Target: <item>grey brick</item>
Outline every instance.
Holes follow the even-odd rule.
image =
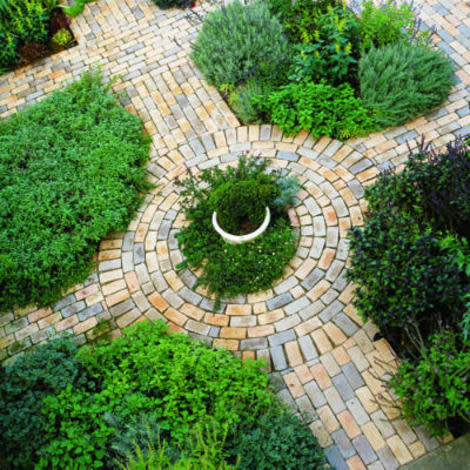
[[[66,307],[61,310],[61,315],[65,318],[69,317],[76,313],[81,311],[82,310],[86,307],[86,305],[84,301],[79,301],[81,302],[76,302]]]
[[[293,330],[287,330],[282,332],[272,335],[268,337],[269,343],[271,347],[275,346],[279,346],[288,342],[296,339],[296,336]]]
[[[296,399],[296,403],[299,411],[307,424],[313,421],[318,418],[318,416],[307,395],[304,395]]]
[[[352,174],[356,174],[361,172],[372,166],[372,164],[369,159],[364,158],[350,167],[349,170]]]
[[[194,305],[198,305],[202,299],[202,296],[193,291],[184,285],[179,291],[178,294],[182,298],[188,302]]]
[[[189,144],[193,150],[196,156],[197,155],[204,154],[205,152],[205,150],[203,146],[200,141],[197,138],[190,141],[189,140]]]
[[[269,310],[274,310],[278,308],[280,308],[292,302],[294,299],[290,293],[285,293],[268,300],[267,302],[267,306]]]
[[[293,399],[292,396],[288,390],[289,389],[284,389],[277,393],[278,398],[284,402],[285,402],[292,412],[296,412],[297,411],[297,407],[296,403]]]
[[[333,319],[333,321],[348,337],[353,335],[355,332],[359,330],[359,327],[346,315],[342,312],[339,312]]]
[[[344,308],[344,306],[340,301],[336,300],[335,301],[322,311],[323,312],[319,315],[321,320],[325,323],[329,321]]]
[[[299,313],[300,316],[304,321],[311,318],[312,317],[322,311],[325,306],[324,305],[320,300],[317,300],[301,310]]]
[[[345,263],[337,260],[334,260],[327,272],[325,277],[329,282],[333,282],[339,275],[343,269]]]
[[[268,346],[268,342],[266,338],[259,337],[261,338],[252,338],[241,340],[240,347],[241,350],[255,350],[266,349]]]
[[[75,302],[76,300],[75,296],[72,294],[65,296],[61,299],[53,306],[53,310],[56,311],[60,310],[65,307]]]
[[[366,465],[370,464],[378,459],[378,458],[367,439],[364,435],[360,435],[352,440],[352,442],[358,453],[361,458]]]
[[[333,445],[325,449],[325,454],[328,461],[332,468],[336,470],[349,470],[349,466],[346,463],[337,446]]]
[[[326,398],[322,391],[319,388],[315,381],[310,381],[303,386],[308,396],[312,402],[315,407],[318,408],[326,404],[327,402]]]
[[[390,437],[395,434],[395,430],[381,409],[371,414],[372,420],[384,438],[386,439]]]
[[[340,374],[336,376],[332,378],[332,380],[337,390],[341,396],[344,401],[346,401],[352,398],[354,398],[355,395],[353,390],[351,386],[344,375],[345,374]]]
[[[328,403],[335,414],[337,414],[345,410],[346,406],[339,393],[338,392],[335,387],[331,387],[323,391]]]
[[[354,390],[363,386],[364,386],[364,382],[359,372],[353,362],[349,362],[341,367],[343,373],[349,383]]]
[[[415,428],[416,433],[418,437],[423,443],[426,449],[429,451],[436,449],[439,445],[439,444],[436,438],[432,437],[428,431],[422,426],[419,426]]]
[[[5,331],[6,335],[8,335],[17,331],[25,327],[29,324],[27,317],[23,317],[13,321],[5,325]]]
[[[298,325],[301,321],[298,315],[296,313],[295,315],[289,316],[282,319],[275,323],[274,325],[277,332],[280,332],[293,328]]]
[[[184,302],[173,290],[169,289],[168,289],[161,294],[164,299],[174,308],[177,309],[181,307],[184,303]]]
[[[298,339],[298,343],[302,352],[302,353],[307,361],[309,361],[314,359],[319,356],[318,355],[317,351],[310,336],[306,335]]]
[[[113,317],[118,317],[135,307],[134,301],[130,298],[114,306],[109,309]],[[91,308],[87,309],[90,314],[88,317],[92,316],[92,313],[93,308],[97,309],[99,308],[94,306],[92,307],[94,308],[90,307]],[[83,315],[85,314],[85,310],[82,314]]]
[[[325,275],[324,271],[318,268],[315,268],[304,280],[301,284],[302,287],[307,290],[311,290]]]
[[[172,226],[171,222],[167,220],[163,220],[160,225],[157,235],[157,239],[160,240],[166,240],[168,237]]]
[[[405,133],[396,137],[396,139],[397,143],[402,144],[407,142],[418,137],[418,133],[414,130],[410,130]]]
[[[346,405],[353,416],[357,423],[361,426],[370,420],[368,415],[361,404],[357,398],[353,398],[350,400],[346,401]]]
[[[356,199],[360,199],[364,194],[364,190],[360,182],[355,179],[347,183],[350,189],[353,193],[356,198]]]
[[[144,247],[143,243],[135,243],[133,249],[133,254],[134,264],[137,265],[145,262],[145,254]]]
[[[356,452],[351,442],[343,429],[339,429],[331,434],[333,440],[344,458],[347,459],[351,457],[356,454]]]
[[[36,344],[40,342],[48,340],[55,336],[55,331],[53,326],[50,326],[50,327],[40,330],[32,334],[30,337],[33,344]]]
[[[398,462],[392,452],[388,446],[385,446],[377,451],[377,454],[381,462],[385,469],[386,470],[397,470],[400,466]]]
[[[274,391],[276,393],[287,388],[287,387],[283,378],[282,377],[281,373],[277,372],[273,372],[268,375],[269,381],[271,387]]]
[[[299,159],[299,156],[296,154],[291,152],[285,151],[278,151],[277,156],[278,159],[290,161],[295,162]]]
[[[282,346],[277,346],[270,349],[271,353],[271,357],[273,364],[274,369],[279,371],[287,368],[287,362]]]
[[[7,325],[9,323],[14,320],[14,316],[13,313],[5,313],[0,316],[0,327]]]
[[[310,302],[308,298],[304,296],[290,303],[284,308],[285,313],[288,315],[292,315],[296,313],[302,309],[308,306]]]
[[[101,261],[99,264],[99,272],[111,270],[118,269],[121,267],[121,259],[113,259],[115,260],[111,260]]]
[[[470,135],[470,126],[466,126],[464,127],[459,129],[454,132],[456,136],[461,137],[465,137],[468,135]]]

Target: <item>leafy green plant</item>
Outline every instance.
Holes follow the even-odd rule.
[[[195,4],[195,0],[153,0],[155,4],[159,7],[163,9],[172,8],[174,7],[184,9],[193,7]]]
[[[142,166],[148,156],[149,138],[144,136],[141,121],[118,105],[99,75],[86,74],[83,78],[39,103],[0,122],[0,213],[0,307],[5,308],[32,303],[47,304],[58,299],[64,290],[88,276],[92,256],[100,239],[112,230],[124,230],[140,202],[139,191],[148,187]]]
[[[239,0],[235,0],[227,6],[210,13],[207,17],[194,44],[192,58],[210,84],[217,86],[224,84],[232,84],[236,85],[251,72],[258,68],[263,69],[271,69],[282,63],[287,57],[288,45],[282,26],[276,18],[271,16],[267,5],[261,1],[254,1],[245,6]]]
[[[359,34],[359,24],[355,15],[344,5],[337,7],[328,6],[325,12],[316,21],[315,27],[309,34],[304,34],[303,43],[296,45],[296,53],[293,58],[293,63],[291,70],[290,79],[297,82],[307,80],[318,81],[325,80],[334,85],[338,85],[348,80],[354,81],[357,74],[357,60],[359,56],[358,38]]]
[[[269,470],[273,469],[294,470],[300,469],[311,470],[318,470],[326,468],[324,456],[316,439],[312,434],[308,427],[301,423],[298,418],[292,415],[287,411],[272,410],[258,418],[256,426],[244,429],[243,426],[238,433],[231,452],[240,458],[238,469],[243,470]]]
[[[378,3],[371,0],[364,0],[362,3],[362,11],[360,17],[360,31],[362,42],[362,48],[367,50],[373,47],[379,47],[400,42],[411,42],[421,45],[427,44],[430,39],[430,32],[420,30],[421,21],[418,19],[415,5],[411,2],[391,0],[382,0]]]
[[[454,73],[451,60],[439,51],[407,44],[399,43],[377,48],[372,48],[361,57],[359,64],[359,79],[362,99],[366,108],[371,110],[378,124],[382,127],[397,126],[428,111],[441,104],[446,98],[454,82]]]
[[[74,0],[76,1],[72,4],[68,6],[63,7],[63,10],[66,15],[70,17],[76,17],[83,12],[86,4],[91,2],[93,0]]]
[[[279,205],[274,205],[274,200],[282,196],[282,191],[278,186],[275,191],[271,183],[280,181],[280,175],[273,174],[269,175],[265,174],[267,161],[241,158],[237,168],[229,167],[225,172],[219,169],[206,170],[199,179],[188,177],[183,183],[184,204],[186,217],[190,222],[189,226],[181,230],[176,236],[186,259],[177,268],[203,268],[194,288],[200,285],[206,287],[210,293],[215,293],[218,302],[221,296],[232,296],[268,289],[273,281],[281,276],[287,263],[295,253],[296,249],[297,236],[289,225]],[[264,202],[257,207],[262,221],[265,202],[271,202],[274,209],[270,224],[264,234],[249,243],[238,245],[227,244],[213,228],[211,218],[215,206],[212,201],[215,195],[233,185],[244,187],[246,181],[263,181],[269,197],[259,196]],[[251,196],[246,202],[242,197],[240,191],[230,193],[226,203],[227,219],[233,217],[231,201],[239,196],[249,213],[253,203]],[[292,187],[289,194],[284,194],[284,201],[292,200]],[[239,213],[246,216],[246,210]]]
[[[71,42],[73,38],[71,33],[70,32],[67,28],[62,28],[59,30],[53,35],[52,40],[54,43],[61,47],[65,47],[66,46]]]
[[[265,81],[261,81],[251,77],[247,82],[240,85],[232,90],[230,93],[228,101],[237,116],[243,123],[248,124],[252,123],[261,124],[263,121],[263,113],[259,106],[253,102],[253,96],[258,95],[264,96],[270,92],[273,88]]]
[[[19,59],[18,46],[18,39],[11,31],[6,28],[0,23],[0,68],[6,68],[11,67],[17,63]]]
[[[279,189],[280,193],[278,197],[273,201],[273,206],[279,210],[284,210],[293,205],[297,194],[301,188],[298,180],[296,177],[288,176],[281,176],[276,183]]]
[[[371,131],[374,127],[374,122],[360,99],[355,97],[353,89],[347,84],[336,87],[323,83],[302,82],[289,84],[272,93],[267,97],[254,96],[254,102],[263,107],[265,111],[270,117],[271,122],[278,125],[287,135],[294,135],[303,130],[309,130],[313,136],[318,138],[324,135],[341,139],[345,139]]]
[[[87,381],[86,374],[76,358],[77,348],[74,342],[69,339],[55,339],[45,345],[36,347],[32,352],[28,353],[17,359],[13,365],[0,370],[0,431],[3,441],[0,451],[0,461],[8,468],[31,470],[37,458],[37,453],[47,442],[44,432],[46,426],[46,422],[40,411],[44,399],[49,395],[59,394],[69,384],[79,387],[84,385]]]
[[[463,340],[454,332],[448,331],[435,334],[430,340],[430,346],[421,348],[421,356],[418,361],[402,361],[389,384],[399,399],[404,416],[413,424],[424,424],[433,434],[440,435],[448,433],[451,421],[458,417],[470,424],[470,392],[468,384],[470,377],[470,342]]]
[[[19,39],[23,43],[46,43],[48,36],[48,24],[50,16],[50,12],[48,11],[40,0],[10,0],[9,4],[7,8],[8,12],[4,15],[3,23],[7,25],[7,29]]]

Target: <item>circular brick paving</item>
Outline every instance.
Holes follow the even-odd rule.
[[[330,156],[334,149],[334,157],[349,164],[358,158],[353,149],[338,142],[307,140],[298,144],[289,139],[273,141],[276,129],[266,126],[262,129],[251,126],[252,139],[239,133],[237,140],[219,151],[211,135],[205,136],[206,146],[167,175],[141,208],[139,215],[123,238],[121,258],[127,287],[132,297],[121,303],[123,292],[106,294],[106,285],[109,281],[108,270],[100,271],[100,280],[107,304],[119,327],[124,326],[142,315],[152,318],[163,318],[177,331],[185,331],[216,346],[243,352],[245,356],[265,357],[277,371],[312,359],[331,348],[331,343],[340,344],[359,327],[344,310],[349,299],[351,289],[344,277],[348,254],[347,231],[350,226],[362,224],[362,211],[358,199],[363,193],[361,182],[340,163]],[[184,215],[180,207],[180,194],[174,180],[188,170],[194,173],[210,167],[235,164],[241,151],[257,154],[270,160],[270,167],[283,169],[298,177],[302,187],[291,218],[299,233],[299,242],[296,254],[283,275],[269,290],[231,299],[224,299],[219,310],[214,313],[214,299],[201,287],[193,290],[197,274],[188,269],[176,270],[183,258],[174,235],[184,225]],[[265,140],[259,140],[262,132]]]

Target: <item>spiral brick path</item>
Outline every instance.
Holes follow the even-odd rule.
[[[364,187],[372,182],[381,169],[400,165],[406,158],[408,145],[416,147],[416,138],[422,134],[440,147],[458,135],[470,134],[470,6],[467,2],[446,0],[421,2],[425,22],[438,26],[436,42],[456,63],[458,82],[444,107],[405,125],[343,144],[327,138],[316,140],[303,133],[294,138],[285,138],[277,128],[269,125],[242,127],[215,89],[206,84],[187,56],[197,29],[181,11],[161,11],[149,1],[101,0],[92,4],[71,24],[79,45],[36,64],[0,77],[0,116],[6,116],[40,99],[96,64],[108,75],[123,77],[113,88],[121,93],[122,104],[142,118],[153,141],[148,169],[150,180],[159,185],[149,193],[126,233],[114,233],[102,242],[96,257],[97,267],[85,283],[70,290],[56,305],[44,309],[28,308],[0,314],[0,360],[11,361],[14,356],[63,331],[72,332],[82,344],[103,334],[118,336],[122,328],[144,318],[166,320],[175,331],[184,331],[217,347],[225,347],[243,358],[265,358],[278,395],[303,415],[326,451],[330,462],[336,469],[396,469],[441,444],[420,428],[411,428],[390,405],[380,379],[394,368],[394,356],[385,339],[376,339],[377,329],[369,322],[364,325],[351,304],[353,287],[343,277],[348,263],[347,228],[363,224]],[[269,158],[273,167],[289,168],[303,184],[294,218],[301,235],[297,251],[284,276],[269,291],[224,301],[219,312],[213,313],[214,302],[203,289],[192,290],[196,275],[188,270],[174,270],[182,258],[174,236],[184,222],[175,180],[189,166],[193,172],[234,162],[239,154],[247,151]]]

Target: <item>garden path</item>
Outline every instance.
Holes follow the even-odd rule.
[[[123,93],[122,104],[142,118],[153,141],[148,171],[151,179],[161,184],[146,196],[145,201],[126,233],[114,233],[101,243],[95,273],[52,307],[40,309],[30,308],[0,314],[0,360],[6,360],[61,331],[71,331],[83,343],[105,333],[117,336],[122,328],[143,318],[163,318],[177,331],[184,331],[245,358],[265,358],[279,395],[294,408],[306,413],[312,431],[326,450],[330,463],[338,469],[395,469],[441,444],[420,428],[411,428],[387,403],[381,379],[390,367],[383,364],[393,360],[393,353],[384,339],[374,340],[377,329],[370,323],[363,324],[351,303],[353,287],[343,277],[349,259],[345,233],[351,225],[361,225],[364,211],[363,190],[383,168],[400,165],[407,157],[407,146],[416,147],[419,134],[441,146],[470,130],[470,3],[454,0],[421,0],[425,22],[438,25],[437,44],[455,60],[459,82],[442,108],[403,126],[343,143],[326,138],[314,140],[305,133],[289,139],[271,125],[242,127],[216,90],[206,84],[187,56],[197,30],[184,12],[175,10],[161,11],[148,0],[100,0],[89,5],[71,25],[79,45],[40,62],[0,77],[0,115],[4,117],[45,96],[92,66],[100,65],[105,75],[123,76],[112,88]],[[283,279],[267,292],[229,300],[216,315],[212,313],[213,301],[200,289],[193,293],[194,274],[188,271],[178,272],[173,267],[182,259],[174,235],[183,222],[174,181],[189,165],[195,171],[233,161],[241,151],[251,151],[271,158],[274,166],[292,169],[304,186],[295,210],[301,233],[299,249]]]

